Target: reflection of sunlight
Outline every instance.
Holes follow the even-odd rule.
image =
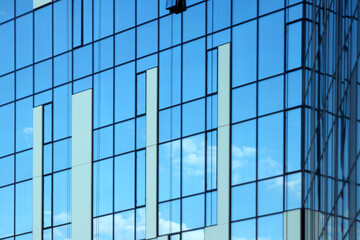
[[[33,132],[33,128],[31,127],[27,127],[23,129],[23,133],[26,135],[32,134]]]

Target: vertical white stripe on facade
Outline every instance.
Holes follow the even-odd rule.
[[[284,240],[300,240],[301,238],[301,210],[299,209],[295,210],[293,210],[284,212],[283,218],[284,226],[283,231],[284,229]]]
[[[71,199],[72,207],[72,240],[92,240],[92,156],[92,120],[93,118],[92,89],[72,95],[72,189]]]
[[[43,106],[39,106],[33,109],[33,240],[42,240],[43,211],[43,203],[42,205],[43,199]]]
[[[218,47],[218,151],[217,164],[218,170],[217,189],[218,193],[217,216],[217,225],[205,228],[205,240],[230,240],[230,131],[231,125],[230,127],[231,95],[231,47],[230,43],[227,43]]]
[[[33,9],[39,8],[47,4],[52,2],[52,0],[33,0]]]
[[[158,191],[157,186],[158,186],[157,181],[157,159],[158,119],[158,68],[152,68],[146,72],[146,239],[152,239],[157,237],[157,195]]]

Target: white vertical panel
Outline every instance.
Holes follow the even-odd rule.
[[[52,0],[33,0],[33,9],[39,8],[47,4],[52,2]]]
[[[72,95],[72,196],[71,203],[72,201],[72,240],[92,240],[92,156],[92,120],[93,114],[92,93],[92,89]]]
[[[42,240],[42,234],[43,212],[43,152],[43,106],[39,106],[33,109],[33,240]]]
[[[228,240],[230,237],[230,165],[230,113],[231,107],[230,103],[231,95],[231,80],[230,76],[231,64],[231,48],[230,43],[228,43],[218,47],[218,160],[218,178],[217,180],[218,184],[217,188],[218,194],[217,217],[217,225],[212,227],[205,228],[205,240]]]
[[[151,239],[157,237],[157,195],[158,191],[157,186],[157,158],[158,126],[158,68],[152,68],[146,72],[146,239]]]
[[[283,229],[284,233],[284,240],[300,240],[301,238],[301,210],[299,209],[295,210],[289,211],[283,213],[284,222],[283,220],[284,225]]]

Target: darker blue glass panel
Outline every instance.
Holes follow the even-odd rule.
[[[52,39],[53,41],[52,34],[52,5],[48,5],[48,6],[41,8],[36,11],[35,12],[34,30],[35,42],[35,47],[34,51],[35,57],[35,62],[51,57],[52,53]]]
[[[17,19],[16,22],[16,67],[17,69],[28,65],[32,63],[33,59],[33,23],[32,25],[33,18],[33,14],[31,13]]]

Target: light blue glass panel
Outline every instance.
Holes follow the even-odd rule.
[[[193,39],[204,35],[205,33],[205,3],[188,8],[183,14],[183,41],[188,41]]]
[[[286,81],[286,92],[285,98],[286,96],[285,103],[287,108],[290,108],[295,106],[299,106],[302,102],[302,75],[301,70],[297,70],[299,71],[292,72],[287,74]]]
[[[98,128],[109,124],[113,122],[113,103],[114,99],[113,94],[113,69],[100,73],[94,76],[94,101],[93,99],[94,105],[94,128]]]
[[[274,78],[259,82],[258,87],[258,95],[259,93],[258,100],[258,114],[261,115],[268,114],[277,111],[282,110],[284,106],[284,78],[283,76],[279,76]]]
[[[92,41],[93,31],[93,0],[82,0],[83,6],[83,38],[84,44],[88,43]]]
[[[233,63],[232,72],[233,76],[232,85],[233,87],[241,85],[247,83],[252,82],[256,80],[257,68],[256,66],[257,62],[257,21],[252,21],[233,28],[233,34],[232,57]]]
[[[231,226],[231,240],[251,240],[256,239],[256,220],[254,219],[252,220],[250,220],[232,223]]]
[[[158,212],[158,234],[161,235],[172,233],[181,231],[180,230],[180,200],[177,200],[168,202],[160,204],[159,203]]]
[[[53,126],[52,122],[53,118],[53,106],[51,103],[49,104],[44,105],[44,128],[43,126],[44,132],[44,143],[48,143],[48,142],[52,141],[53,130]]]
[[[113,215],[110,215],[102,217],[98,218],[95,218],[93,221],[93,239],[104,240],[112,240],[113,238]]]
[[[183,139],[182,146],[182,195],[185,196],[194,194],[202,192],[205,190],[205,134],[200,134],[189,138]]]
[[[232,90],[232,123],[256,117],[256,110],[257,106],[256,101],[257,100],[256,95],[257,90],[256,85],[257,84],[253,84],[249,85]]]
[[[52,78],[52,73],[53,75],[52,68],[52,59],[36,64],[34,69],[35,71],[35,81],[34,85],[35,89],[35,93],[37,93],[48,89],[51,88],[53,83]]]
[[[115,193],[114,191],[115,197],[115,211],[121,211],[133,208],[135,207],[135,153],[130,153],[128,154],[122,155],[115,158]]]
[[[158,194],[159,201],[164,201],[180,197],[180,178],[181,174],[180,170],[181,166],[180,157],[180,140],[171,142],[165,144],[159,145],[159,168],[158,172],[159,186]]]
[[[57,227],[53,229],[53,240],[67,240],[71,239],[71,226],[69,223],[68,225]]]
[[[51,103],[52,101],[53,94],[51,93],[53,92],[52,89],[46,91],[35,95],[34,102],[34,107]]]
[[[142,73],[142,74],[137,75],[136,95],[136,104],[137,102],[136,109],[136,114],[139,115],[144,114],[146,111],[146,73]]]
[[[301,62],[302,48],[301,44],[302,38],[302,33],[301,35],[302,29],[302,24],[301,22],[297,22],[287,26],[287,35],[288,33],[287,40],[287,69],[291,69],[296,68],[301,66]]]
[[[109,126],[109,127],[102,128],[98,130],[94,131],[93,138],[94,136],[93,153],[93,159],[96,160],[103,159],[109,157],[113,155],[113,126]]]
[[[137,0],[137,24],[140,24],[149,21],[158,17],[158,0]]]
[[[71,220],[71,174],[70,170],[57,173],[53,175],[53,225],[58,225],[70,222]]]
[[[257,15],[257,1],[241,0],[232,0],[233,2],[232,10],[233,18],[233,24],[236,24],[256,17]]]
[[[283,211],[283,177],[277,177],[279,178],[275,178],[258,182],[258,215],[262,215],[274,213]]]
[[[74,80],[83,77],[92,73],[92,45],[89,45],[75,50],[74,53],[74,67],[73,65],[74,71]]]
[[[231,0],[209,0],[211,1],[207,1],[207,16],[208,18],[207,23],[207,27],[208,33],[215,32],[227,27],[231,24]]]
[[[29,95],[33,94],[33,66],[26,68],[16,72],[16,98],[19,99]]]
[[[206,135],[206,141],[207,147],[206,154],[207,156],[206,171],[207,184],[206,189],[209,190],[213,190],[217,188],[217,130],[210,132],[209,131]]]
[[[47,227],[51,226],[52,222],[52,175],[49,175],[44,177],[43,188],[43,224],[44,228]]]
[[[259,23],[259,79],[265,78],[273,75],[278,74],[284,71],[284,15],[283,11],[276,13],[260,18]]]
[[[243,185],[236,187],[232,187],[231,196],[231,220],[233,221],[248,218],[255,217],[256,215],[256,186],[255,182],[250,184]]]
[[[146,140],[146,117],[144,116],[142,117],[138,117],[136,120],[136,149],[145,148]]]
[[[59,86],[57,85],[63,84],[72,80],[72,53],[70,52],[65,54],[64,54],[54,58],[54,86]]]
[[[33,10],[33,0],[16,0],[16,16],[17,16],[21,15],[29,11]]]
[[[94,40],[95,40],[108,36],[113,33],[113,25],[114,21],[113,18],[114,18],[113,13],[114,6],[113,5],[113,1],[94,0],[93,2],[94,12],[94,17],[93,21],[94,27]]]
[[[71,139],[66,139],[64,140],[58,141],[54,143],[53,144],[53,149],[54,153],[53,160],[53,171],[57,171],[72,167],[71,166],[71,152],[72,154],[71,147]]]
[[[30,179],[32,178],[33,170],[32,171],[33,165],[33,154],[32,150],[27,150],[29,151],[26,151],[16,154],[16,182],[25,180]]]
[[[180,132],[180,125],[181,115],[180,107],[173,107],[175,108],[170,108],[159,112],[159,142],[163,142],[175,139],[180,137],[181,133]]]
[[[300,170],[301,164],[301,109],[297,109],[292,111],[287,112],[287,123],[286,127],[287,131],[286,146],[286,171],[289,172],[293,171]]]
[[[17,69],[28,65],[32,63],[33,59],[33,15],[34,14],[30,13],[26,15],[21,17],[16,20],[16,67]]]
[[[259,0],[259,14],[262,15],[285,7],[284,4],[284,0],[270,0],[272,1],[266,0]]]
[[[134,210],[123,212],[114,215],[114,240],[124,240],[122,239],[134,240],[135,231],[135,227],[134,225],[135,221]]]
[[[145,239],[145,208],[139,208],[137,209],[136,210],[136,240]]]
[[[115,0],[115,31],[118,32],[134,26],[135,24],[135,1],[121,0]]]
[[[0,26],[0,75],[2,75],[9,72],[14,70],[14,21],[11,21],[1,25]]]
[[[14,90],[15,86],[14,81],[14,75],[13,73],[2,77],[0,77],[0,105],[2,105],[9,102],[14,101]]]
[[[128,120],[130,121],[123,122],[115,125],[115,153],[116,155],[122,153],[123,153],[134,150],[135,146],[135,121],[133,120]]]
[[[208,97],[206,100],[206,120],[207,118],[206,125],[206,129],[209,130],[217,128],[218,124],[217,120],[218,118],[218,108],[217,95],[215,95]]]
[[[181,18],[181,14],[172,14],[170,15],[160,19],[160,41],[160,50],[179,44],[181,41],[181,24],[182,26]]]
[[[183,126],[182,131],[182,135],[185,136],[201,132],[205,130],[205,100],[203,99],[199,99],[201,100],[194,101],[183,105],[182,120]]]
[[[295,173],[297,174],[287,175],[285,179],[286,180],[285,185],[286,189],[285,190],[285,210],[289,210],[296,209],[301,207],[301,188],[302,186],[301,173]]]
[[[1,238],[10,236],[14,234],[14,204],[15,206],[14,199],[14,185],[3,188],[0,188],[0,226],[2,226],[0,229],[0,236]]]
[[[93,80],[92,76],[90,76],[73,82],[73,94],[74,94],[90,89],[92,89],[92,80]]]
[[[16,150],[19,151],[30,148],[33,146],[33,97],[30,97],[16,102]]]
[[[73,1],[69,0],[58,1],[53,3],[54,24],[53,28],[54,30],[54,55],[64,52],[72,48],[72,5]]]
[[[10,19],[14,18],[14,0],[4,0],[0,1],[0,10],[1,8],[0,17],[0,23],[1,23]]]
[[[0,158],[0,186],[3,186],[14,182],[14,156],[12,155],[4,158]]]
[[[114,52],[114,44],[113,37],[110,37],[103,40],[94,43],[94,72],[97,72],[108,68],[113,66],[114,58],[113,60]]]
[[[83,17],[81,12],[82,10],[82,0],[73,0],[73,5],[72,3],[73,11],[73,21],[72,25],[73,29],[72,28],[73,36],[72,44],[73,48],[78,47],[81,45],[83,31],[82,30],[82,24]]]
[[[32,181],[27,181],[16,185],[16,213],[15,220],[16,220],[15,224],[16,234],[19,234],[32,231]]]
[[[204,229],[199,229],[201,230],[196,230],[182,233],[181,235],[181,240],[191,240],[195,239],[200,240],[204,240],[205,238]],[[180,239],[180,238],[174,238],[175,240]],[[173,239],[172,237],[171,240]],[[194,1],[196,0],[192,0]]]
[[[140,151],[136,152],[136,207],[145,205],[145,194],[146,190],[145,189],[146,181],[145,177],[146,173],[145,164],[146,166],[146,159],[145,150]]]
[[[43,164],[43,173],[44,175],[49,173],[52,172],[52,144],[46,144],[45,146],[44,144],[44,148],[43,159],[44,157]]]
[[[0,142],[1,149],[0,147],[0,156],[3,156],[11,153],[14,152],[14,105],[13,103],[0,107]]]
[[[206,62],[205,64],[206,59],[205,46],[205,39],[201,39],[184,45],[183,48],[183,101],[191,100],[205,95],[205,68]]]
[[[21,235],[16,237],[15,240],[32,240],[33,238],[32,237],[32,233],[27,234]]]
[[[35,12],[34,29],[35,43],[34,47],[35,47],[34,51],[35,57],[35,62],[45,59],[51,56],[52,54],[52,39],[53,41],[52,34],[52,5],[50,5],[40,8],[36,11]]]
[[[53,103],[54,108],[53,109],[54,113],[53,114],[54,118],[53,122],[54,130],[54,140],[56,140],[67,137],[71,135],[71,113],[72,99],[71,101],[72,95],[72,89],[71,84],[68,84],[54,89],[54,105]]]
[[[195,196],[182,199],[182,230],[190,230],[192,229],[204,227],[204,219],[205,221],[204,214],[204,194],[203,194]]]
[[[217,191],[211,191],[213,192],[206,193],[206,226],[212,226],[217,224]]]
[[[258,178],[264,178],[278,175],[283,173],[283,123],[283,112],[278,114],[272,115],[267,117],[261,118],[258,121],[259,126],[258,127]]]
[[[93,164],[94,168],[93,169],[93,216],[97,216],[102,215],[109,213],[113,211],[113,159],[111,158],[109,159],[100,161]]]
[[[138,58],[153,53],[158,50],[158,21],[152,21],[152,22],[142,25],[137,28],[137,56]]]
[[[115,38],[115,63],[116,65],[121,64],[134,59],[135,57],[135,31],[136,30],[133,29],[126,31],[116,35]]]
[[[209,94],[217,92],[218,76],[218,52],[216,48],[215,50],[211,50],[207,52],[207,94]],[[209,44],[209,40],[208,38],[208,42]]]
[[[258,239],[266,239],[266,238],[270,239],[283,240],[283,216],[282,214],[278,214],[276,215],[275,215],[264,217],[258,219]]]
[[[150,69],[158,66],[158,54],[153,54],[153,55],[145,57],[145,58],[138,59],[136,62],[136,66],[137,66],[136,72],[139,73],[146,71]]]
[[[52,240],[52,229],[45,229],[47,230],[43,230],[43,240]]]
[[[115,120],[116,122],[131,118],[135,116],[135,66],[134,62],[115,68]]]

